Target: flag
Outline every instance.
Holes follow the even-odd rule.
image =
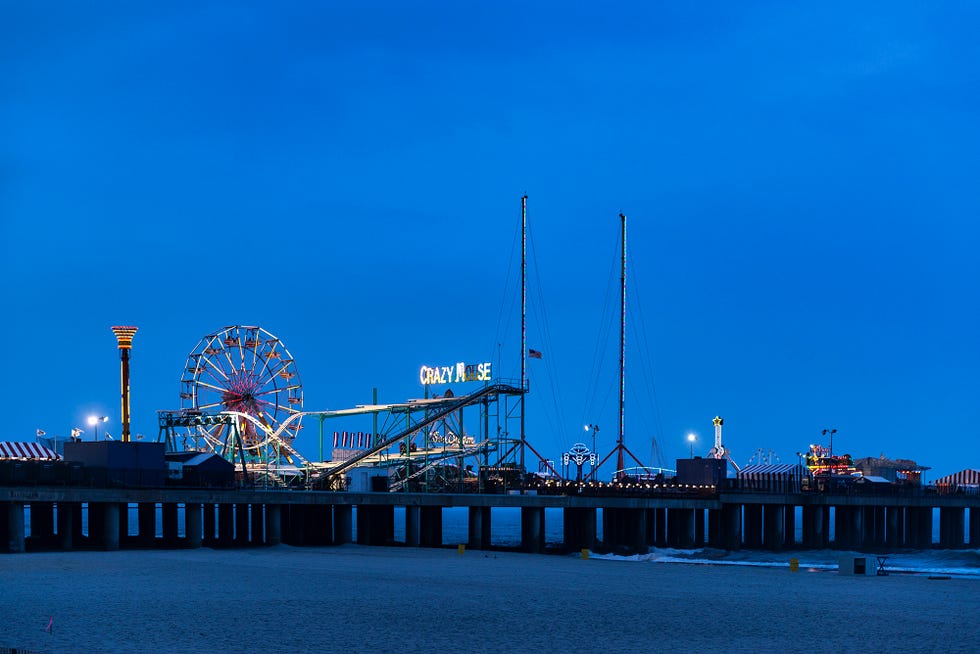
[[[339,432],[335,431],[333,435],[333,447],[336,448],[338,447],[339,436]]]
[[[80,438],[81,434],[85,433],[82,429],[78,428],[72,428],[71,432],[71,436],[73,440],[76,440]]]
[[[44,430],[38,429],[36,431],[36,436],[39,437],[46,435],[46,433]]]
[[[539,351],[533,349],[528,349],[528,354],[529,358],[542,359],[542,353]]]
[[[45,630],[48,634],[53,634],[53,616],[51,616],[50,615],[48,624]]]

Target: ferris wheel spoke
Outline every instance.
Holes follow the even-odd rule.
[[[253,394],[257,397],[263,396],[271,394],[278,394],[288,390],[290,388],[297,388],[295,387],[279,387],[257,393]]]
[[[201,380],[196,380],[196,385],[205,387],[216,391],[223,394],[228,390],[226,389],[209,383]]]
[[[207,365],[202,370],[218,383],[227,382],[230,376],[216,363],[209,358],[204,359]],[[215,375],[215,370],[221,376]]]

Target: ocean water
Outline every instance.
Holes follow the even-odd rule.
[[[859,553],[836,550],[792,550],[773,552],[749,550],[729,551],[707,548],[688,550],[665,548],[652,548],[648,554],[625,556],[592,554],[596,558],[653,563],[706,564],[775,567],[789,567],[791,559],[797,559],[801,570],[837,570],[839,555]],[[940,575],[980,578],[980,550],[973,549],[951,550],[930,549],[886,555],[885,568],[889,573]],[[501,507],[492,509],[491,545],[498,547],[519,547],[521,539],[521,513],[519,508]],[[443,544],[450,546],[468,542],[468,509],[464,507],[443,508]],[[563,513],[561,509],[545,509],[545,545],[551,547],[561,545],[563,538]],[[405,507],[395,507],[395,542],[405,542]],[[137,505],[132,504],[128,512],[128,532],[132,537],[138,534]],[[156,512],[156,536],[162,537],[162,509],[158,506]],[[178,511],[179,536],[184,536],[184,508],[179,504]],[[934,518],[933,541],[939,541],[939,518],[937,509]],[[30,536],[30,506],[25,508],[25,535]],[[796,540],[802,540],[802,517],[796,516]],[[88,535],[87,512],[83,511],[82,533]],[[602,539],[602,520],[600,509],[597,521],[598,538]],[[356,511],[355,507],[354,528],[356,539]],[[833,521],[831,521],[831,538],[833,538]],[[876,555],[869,555],[873,562]]]

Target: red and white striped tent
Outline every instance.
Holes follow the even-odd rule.
[[[740,490],[757,490],[771,492],[793,493],[799,492],[802,478],[805,474],[809,474],[808,470],[803,466],[795,464],[754,464],[741,469],[738,474],[738,486]]]
[[[0,460],[9,459],[48,460],[61,460],[63,457],[53,450],[37,443],[31,442],[4,442],[0,441]]]
[[[961,485],[976,485],[980,484],[980,470],[972,469],[966,469],[938,479],[933,482],[936,486],[948,486],[953,487]]]

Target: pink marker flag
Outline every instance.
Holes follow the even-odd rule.
[[[53,616],[51,616],[50,615],[48,624],[45,630],[48,633],[53,633]]]

